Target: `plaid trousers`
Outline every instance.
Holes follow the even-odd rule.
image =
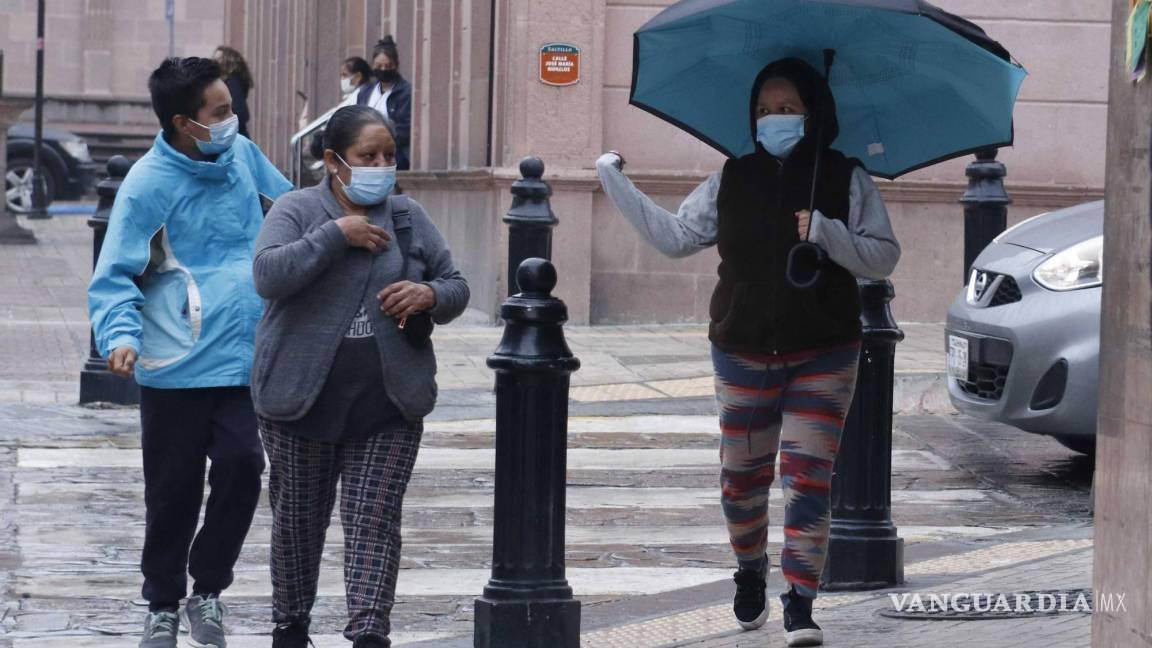
[[[344,568],[346,599],[349,618],[343,635],[350,640],[366,634],[388,639],[401,549],[401,518],[403,498],[414,466],[422,434],[421,424],[403,430],[382,432],[368,438],[341,443],[322,442],[294,435],[282,425],[262,419],[259,427],[269,459],[269,497],[273,515],[271,546],[271,572],[273,588],[273,618],[276,623],[296,621],[308,624],[315,599],[326,532],[331,519],[339,479],[341,494],[340,516],[344,531]]]
[[[778,453],[784,498],[784,544],[780,560],[784,578],[803,596],[815,599],[826,557],[830,526],[830,482],[846,416],[853,398],[861,345],[856,343],[834,348],[776,356],[757,354],[730,354],[713,347],[716,393],[720,412],[722,505],[734,554],[742,565],[757,564],[766,553],[769,491],[774,479]]]

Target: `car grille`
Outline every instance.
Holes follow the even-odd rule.
[[[1007,378],[1009,367],[996,365],[973,363],[969,363],[969,381],[957,381],[961,390],[970,395],[982,399],[996,401],[1001,399]]]
[[[973,268],[969,280],[967,290],[967,300],[969,304],[979,307],[996,307],[1021,301],[1022,295],[1016,280],[1011,276]],[[988,288],[995,284],[997,289],[994,294],[988,292]]]
[[[1003,305],[1021,301],[1022,296],[1018,285],[1012,276],[1004,276],[998,288],[989,305],[991,307]]]

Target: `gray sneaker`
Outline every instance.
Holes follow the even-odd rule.
[[[226,648],[226,640],[224,634],[224,617],[228,611],[226,606],[216,597],[203,598],[199,596],[193,596],[187,600],[184,609],[184,615],[189,627],[189,645],[198,648]]]
[[[139,644],[139,648],[176,648],[179,623],[178,615],[174,612],[167,611],[149,612],[146,618],[143,636]]]

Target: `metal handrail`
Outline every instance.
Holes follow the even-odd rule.
[[[290,140],[291,172],[291,181],[297,188],[301,187],[303,158],[303,142],[310,136],[323,129],[332,115],[340,106],[336,106],[326,112],[295,133]]]

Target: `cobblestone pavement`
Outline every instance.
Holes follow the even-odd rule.
[[[732,563],[717,501],[715,416],[683,414],[655,416],[574,416],[570,425],[567,551],[568,577],[585,606],[586,646],[658,646],[669,637],[727,640],[733,629],[727,611]],[[93,410],[61,405],[0,405],[0,482],[4,490],[0,584],[6,593],[2,640],[17,646],[123,646],[140,622],[138,559],[143,529],[137,422],[134,410]],[[1052,442],[951,416],[898,416],[893,465],[894,519],[909,549],[909,587],[994,565],[1006,566],[1091,544],[1083,535],[1072,545],[1033,540],[1000,541],[1019,533],[1073,521],[1088,522],[1086,463]],[[471,631],[472,601],[487,580],[492,538],[493,420],[431,420],[406,503],[402,571],[394,619],[397,643],[426,640],[445,647]],[[229,593],[237,646],[267,645],[269,512],[262,503]],[[337,522],[329,533],[316,616],[319,646],[340,645],[342,535]],[[772,557],[778,561],[781,510],[778,492],[770,504]],[[672,603],[678,592],[721,587],[684,607]],[[672,617],[662,626],[635,626],[636,619]],[[865,601],[876,609],[883,599],[828,598],[846,604]],[[637,611],[617,607],[634,600],[648,601],[648,609]],[[643,642],[622,639],[638,632],[647,637]],[[828,626],[848,637],[849,628]],[[1016,588],[1038,589],[1022,581]]]
[[[40,247],[0,249],[0,645],[16,648],[121,648],[133,645],[143,614],[137,565],[143,531],[138,412],[131,409],[89,409],[75,406],[77,375],[87,348],[84,296],[91,238],[82,218],[61,218],[31,225],[41,238]],[[732,561],[716,493],[717,434],[704,331],[700,326],[569,328],[570,345],[584,363],[574,382],[570,438],[567,549],[568,577],[583,604],[583,645],[596,648],[667,646],[783,646],[778,615],[759,633],[738,633],[730,615]],[[986,591],[1085,587],[1090,582],[1091,532],[1088,499],[1091,463],[1047,439],[949,414],[896,416],[893,461],[893,518],[907,544],[907,583],[899,591]],[[493,438],[491,375],[482,362],[498,342],[497,328],[474,325],[443,327],[437,334],[442,386],[441,405],[430,420],[405,508],[404,553],[394,620],[396,645],[471,646],[472,602],[487,580],[492,538]],[[1027,639],[1050,635],[1044,646],[1083,646],[1087,626],[1081,615],[1023,621],[908,621],[878,617],[876,611],[890,604],[886,592],[823,596],[818,616],[834,646],[967,645],[971,636],[988,646],[1039,645],[1002,628],[1028,628]],[[263,501],[229,592],[233,648],[269,646],[268,509]],[[337,520],[329,533],[315,624],[317,647],[347,646],[338,634],[343,614],[341,531]],[[939,325],[904,325],[909,334],[897,358],[898,375],[920,389],[943,370]],[[770,505],[772,561],[778,561],[781,510],[778,492]],[[934,399],[930,385],[916,404]]]

